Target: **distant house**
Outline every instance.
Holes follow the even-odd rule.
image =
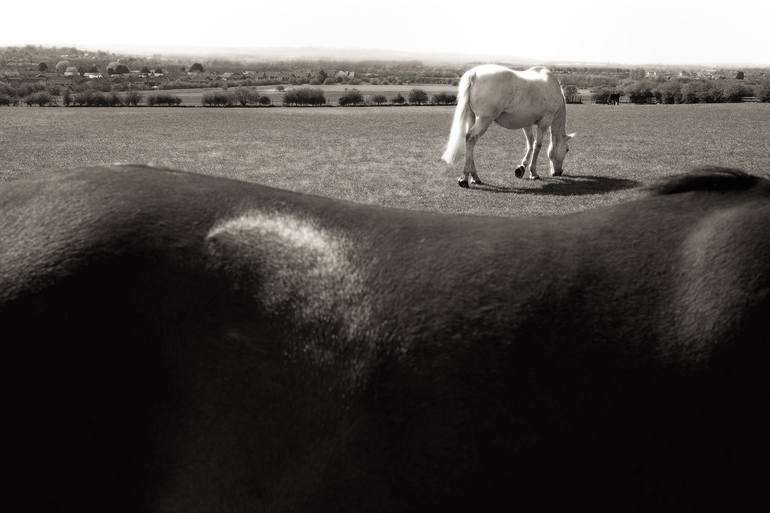
[[[355,76],[355,72],[351,71],[346,71],[340,70],[335,74],[335,78],[349,79],[353,79]]]
[[[50,87],[51,86],[70,86],[74,83],[75,79],[71,76],[63,77],[65,76],[55,75],[57,76],[49,77],[46,81],[46,85]]]
[[[65,69],[64,76],[66,77],[70,77],[77,76],[80,74],[77,67],[73,66],[69,66]]]
[[[204,80],[207,78],[207,74],[203,72],[195,71],[188,71],[186,76],[190,79],[195,80]]]
[[[220,77],[223,80],[230,80],[233,76],[234,74],[231,72],[225,72],[221,74]]]
[[[83,76],[88,79],[99,79],[103,78],[103,74],[99,72],[85,72]]]
[[[715,79],[724,78],[724,76],[719,73],[717,69],[705,69],[700,71],[696,74],[698,78],[706,79],[710,79],[714,80]]]

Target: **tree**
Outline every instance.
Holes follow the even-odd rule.
[[[113,62],[107,65],[107,70],[108,74],[126,74],[130,72],[127,66],[118,62]]]
[[[182,101],[179,97],[166,93],[159,93],[157,94],[149,95],[147,98],[147,104],[150,106],[167,106],[171,107],[180,105]]]
[[[202,64],[195,62],[197,63],[194,63],[190,66],[189,71],[194,72],[203,72],[205,71],[203,66],[202,65]]]
[[[754,95],[758,97],[762,102],[766,102],[770,101],[770,80],[766,80],[754,86]]]
[[[738,80],[744,80],[744,78],[745,76],[743,71],[738,71],[735,78]]]
[[[300,105],[306,105],[319,106],[325,104],[326,100],[323,92],[321,89],[307,88],[298,88],[285,93],[283,100],[284,105],[291,105],[295,106]]]
[[[55,69],[57,73],[63,73],[69,65],[69,61],[65,60],[61,60],[56,64]]]
[[[233,94],[234,101],[238,102],[240,105],[245,106],[251,103],[255,104],[259,102],[259,96],[257,92],[253,90],[249,89],[245,87],[238,87]]]
[[[381,105],[387,102],[387,98],[383,95],[381,94],[377,94],[372,97],[372,102],[378,105]]]
[[[72,96],[69,88],[68,88],[66,89],[65,89],[62,95],[62,101],[65,106],[70,106],[72,103]]]
[[[34,93],[29,96],[24,100],[27,105],[31,105],[35,104],[42,107],[43,106],[56,103],[54,99],[48,92],[44,91],[39,91]]]
[[[128,106],[137,106],[141,103],[142,99],[142,95],[138,92],[133,90],[126,93],[124,103]]]
[[[575,85],[566,85],[568,86],[564,86],[563,91],[565,97],[574,96],[578,94],[578,87]]]
[[[683,102],[682,91],[682,85],[680,81],[676,80],[670,80],[657,86],[654,92],[661,103],[668,104],[681,103]]]
[[[146,66],[145,66],[141,68],[140,72],[144,74],[148,74],[150,73],[150,69]]]
[[[161,67],[157,67],[154,69],[154,73],[157,74],[163,74],[164,72],[162,68]]]
[[[232,106],[236,99],[234,94],[223,92],[214,91],[204,94],[201,100],[204,105],[210,107],[228,107]]]
[[[405,99],[401,93],[397,93],[397,95],[392,98],[391,99],[391,103],[400,105],[404,104],[406,100]]]
[[[452,104],[456,103],[457,98],[455,94],[451,93],[444,92],[440,92],[432,97],[432,103],[441,105],[445,105]]]
[[[38,66],[38,71],[41,72],[46,72],[48,69],[48,67],[46,63],[45,62],[41,62]]]
[[[723,91],[718,87],[714,81],[696,80],[682,85],[682,96],[685,103],[716,103],[725,101]]]
[[[113,91],[106,95],[105,96],[106,102],[108,106],[115,107],[122,106],[124,105],[123,100],[117,93]]]
[[[649,99],[653,97],[654,95],[652,91],[655,86],[652,82],[645,80],[627,80],[622,83],[621,87],[624,94],[628,95],[631,101],[636,104],[641,104],[648,103]]]
[[[724,88],[723,93],[725,100],[732,103],[738,103],[743,101],[743,97],[748,96],[752,96],[753,91],[747,86],[741,83],[732,83],[734,84],[729,84]]]
[[[409,104],[416,104],[420,105],[428,102],[428,95],[424,90],[420,89],[413,89],[409,93],[408,98]]]
[[[607,104],[611,95],[613,94],[613,90],[607,87],[602,86],[592,89],[593,98],[595,103],[600,104]]]
[[[89,67],[88,67],[86,71],[89,73],[98,73],[99,71],[99,70],[98,66],[94,64]]]
[[[338,99],[339,106],[355,105],[363,103],[364,101],[363,97],[359,90],[354,88],[350,90],[346,89],[345,94]]]
[[[701,90],[705,85],[703,81],[692,81],[694,82],[683,83],[681,89],[682,99],[683,103],[698,103],[698,96]]]

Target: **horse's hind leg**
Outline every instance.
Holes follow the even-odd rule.
[[[472,183],[480,184],[482,183],[476,171],[474,159],[474,148],[477,141],[486,131],[492,122],[492,118],[481,116],[477,116],[474,124],[468,132],[466,136],[466,140],[465,163],[463,172],[463,176],[458,179],[458,184],[462,187],[468,187],[468,175],[472,175]]]
[[[517,178],[522,178],[526,172],[532,153],[534,145],[533,144],[533,131],[531,126],[522,128],[522,130],[526,138],[527,148],[525,155],[521,161],[520,165],[514,170],[514,173]]]

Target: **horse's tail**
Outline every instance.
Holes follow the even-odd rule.
[[[459,83],[458,90],[457,105],[455,110],[447,144],[441,158],[448,164],[452,164],[456,162],[461,150],[465,145],[465,138],[474,120],[474,116],[470,106],[470,88],[475,78],[475,72],[469,69],[462,77]]]

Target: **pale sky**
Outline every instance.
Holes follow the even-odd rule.
[[[570,61],[635,64],[698,64],[725,63],[770,65],[770,0],[709,1],[705,0],[602,0],[595,2],[552,0],[513,1],[467,0],[371,0],[327,2],[315,0],[230,0],[195,2],[152,0],[128,0],[124,2],[42,0],[5,2],[0,13],[0,46],[35,44],[110,50],[137,47],[143,50],[179,48],[236,48],[307,47],[376,49],[431,53],[479,54],[529,58],[546,62]]]

